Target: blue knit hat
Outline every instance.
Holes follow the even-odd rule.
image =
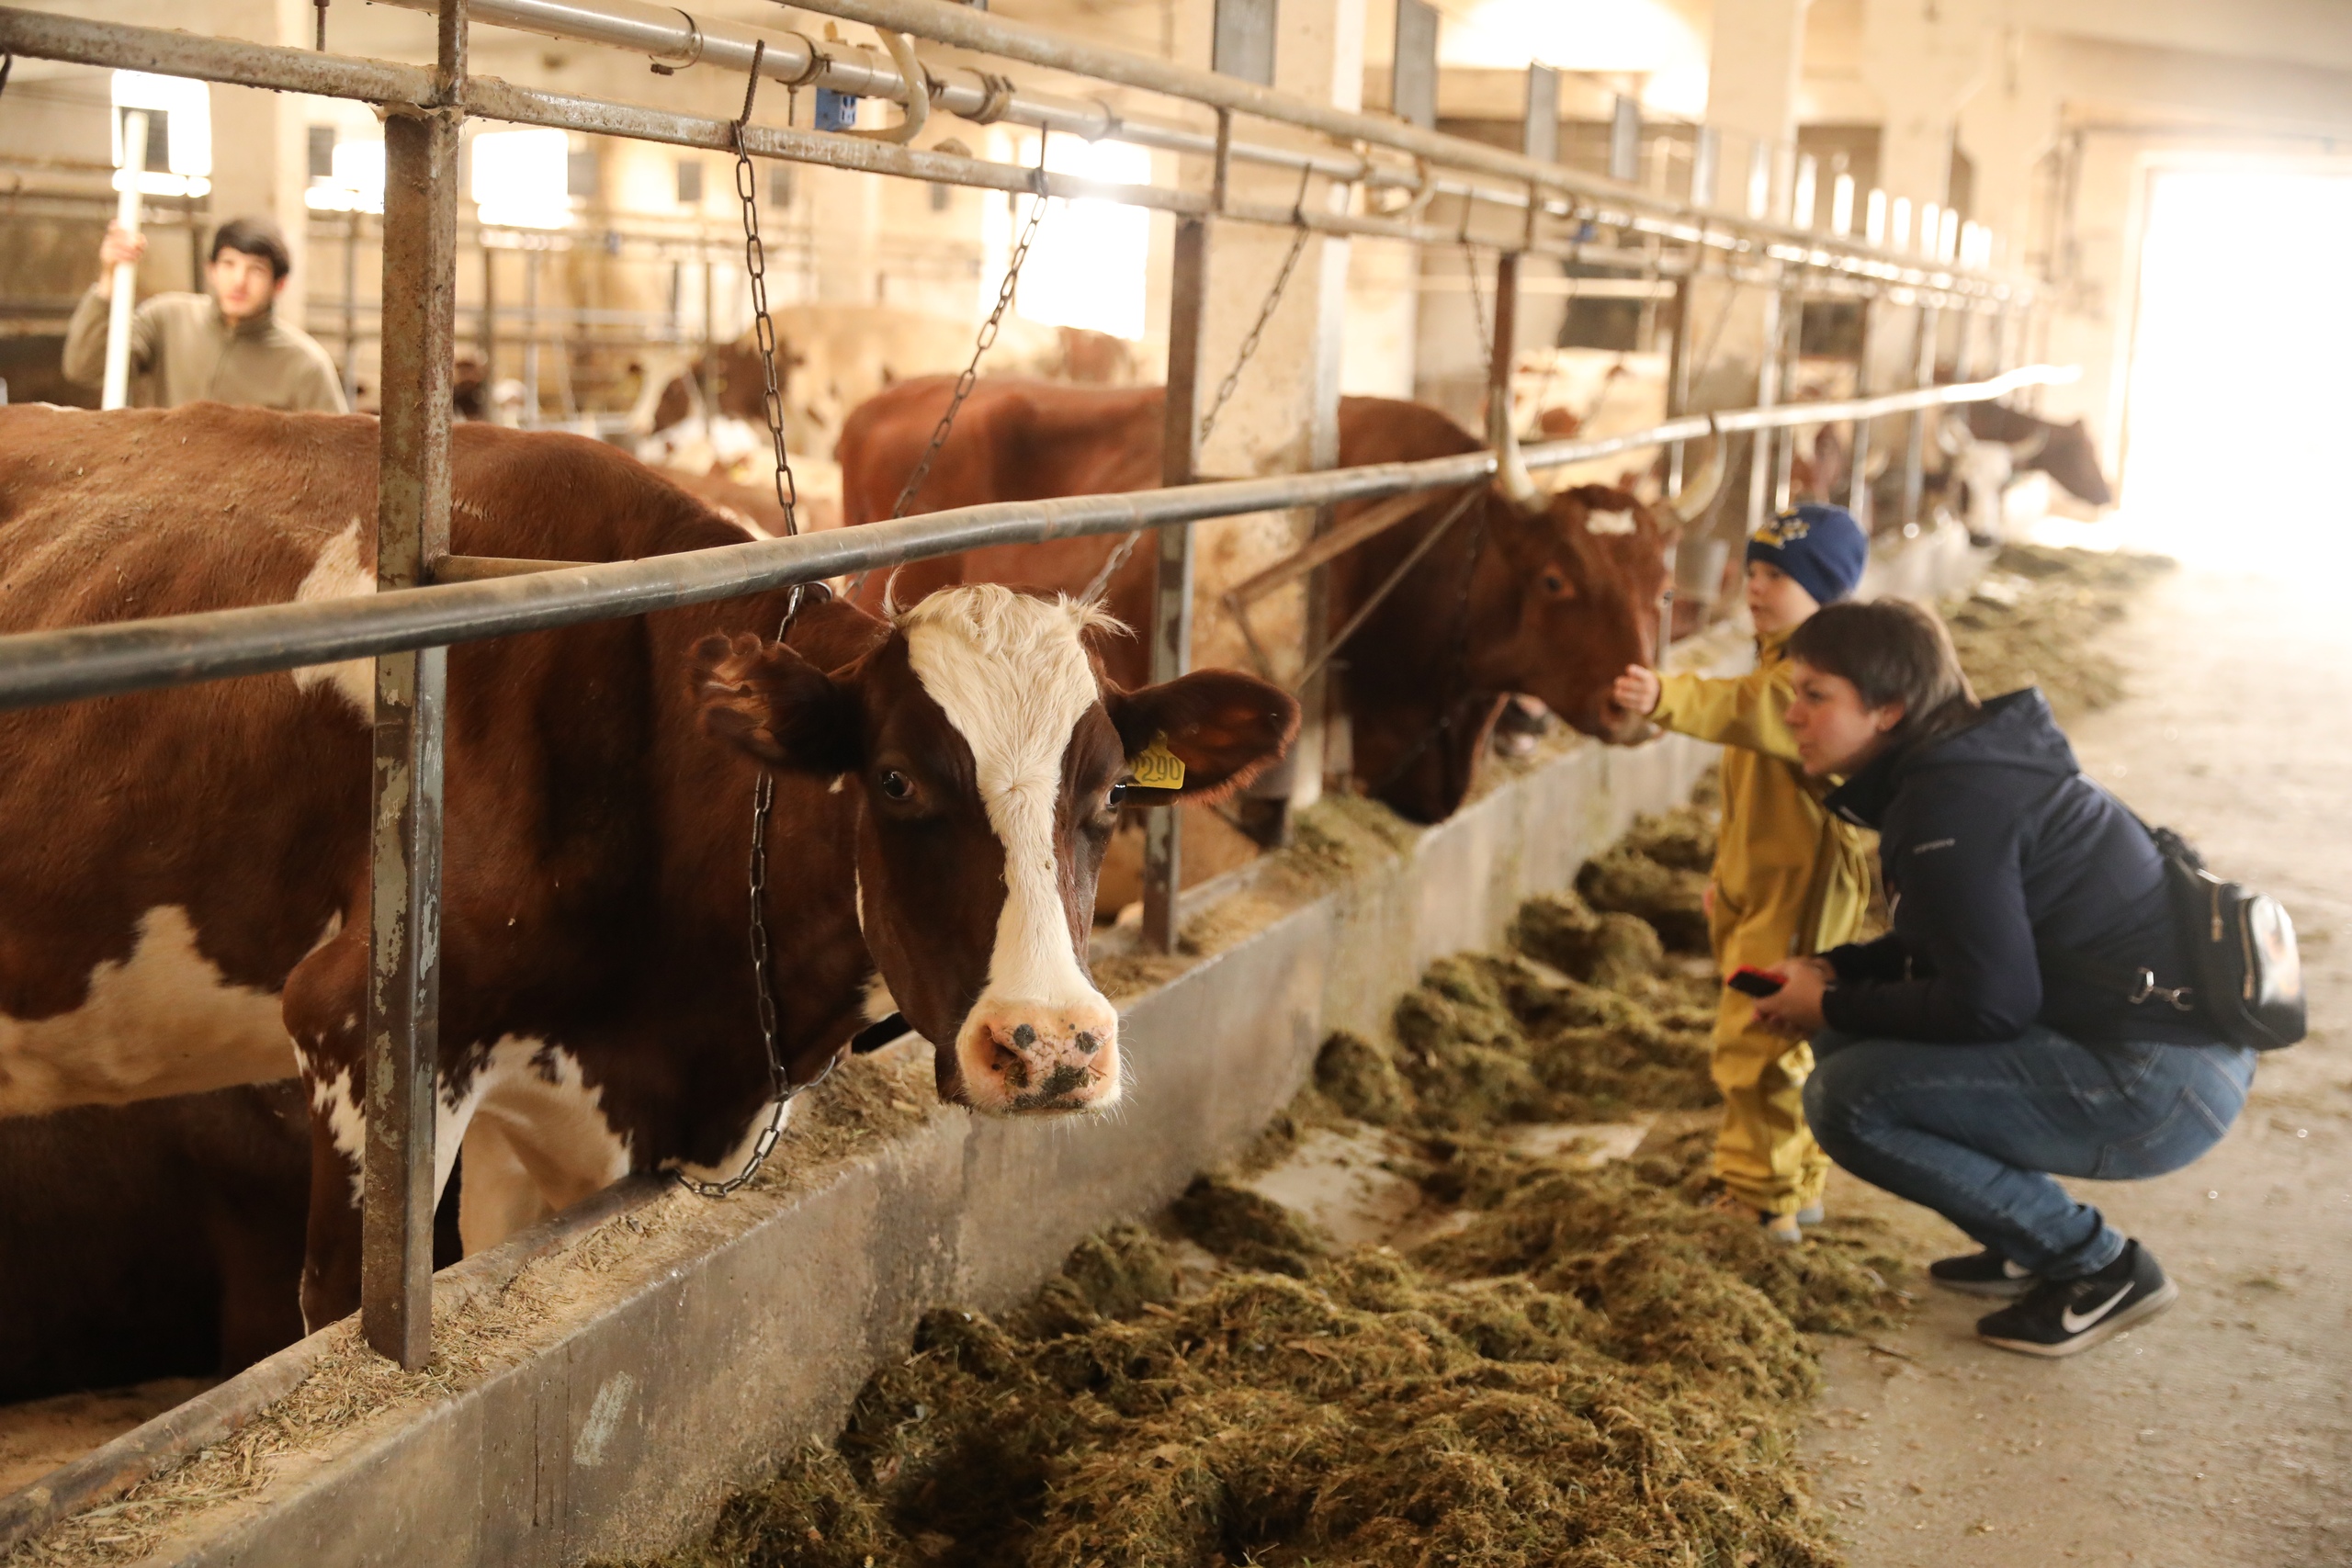
[[[1747,541],[1746,560],[1770,563],[1803,586],[1817,603],[1826,605],[1849,598],[1858,586],[1869,559],[1869,540],[1854,518],[1842,507],[1807,503],[1778,517]]]

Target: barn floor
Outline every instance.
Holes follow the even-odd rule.
[[[2144,1237],[2184,1289],[2172,1311],[2100,1348],[2052,1364],[1981,1348],[1972,1330],[1984,1305],[1908,1280],[1922,1298],[1910,1325],[1876,1342],[1825,1341],[1828,1384],[1808,1447],[1821,1498],[1839,1522],[1852,1568],[2012,1568],[2022,1562],[2202,1568],[2340,1568],[2352,1555],[2352,838],[2344,829],[2352,765],[2352,634],[2337,592],[2269,581],[2182,572],[2152,584],[2105,644],[2131,671],[2127,699],[2073,728],[2084,765],[2153,819],[2183,828],[2224,871],[2278,894],[2298,918],[2312,1008],[2312,1038],[2262,1066],[2247,1110],[2222,1146],[2190,1169],[2146,1184],[2079,1184],[2128,1229]],[[1831,1188],[1832,1207],[1896,1218],[1935,1257],[1962,1242],[1941,1221],[1847,1179]]]

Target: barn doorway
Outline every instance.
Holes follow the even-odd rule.
[[[2307,579],[2315,567],[2352,562],[2352,494],[2342,460],[2346,365],[2352,365],[2352,292],[2343,285],[2346,255],[2352,255],[2352,175],[2238,167],[2158,169],[2150,177],[2126,409],[2120,501],[2132,543],[2215,567]]]

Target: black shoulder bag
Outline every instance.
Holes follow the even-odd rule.
[[[2085,983],[2120,991],[2134,1005],[2160,999],[2179,1010],[2199,1012],[2229,1042],[2258,1051],[2277,1050],[2299,1042],[2306,1033],[2306,1010],[2299,953],[2291,919],[2275,898],[2210,873],[2197,851],[2171,829],[2150,829],[2143,822],[2163,859],[2167,896],[2188,961],[2188,973],[2165,987],[2149,966],[2134,970],[2101,964],[2069,949],[2044,946],[2041,953],[2048,968]]]

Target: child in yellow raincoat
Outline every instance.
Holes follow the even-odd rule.
[[[1825,787],[1803,774],[1784,716],[1792,688],[1782,648],[1791,633],[1820,606],[1851,595],[1868,560],[1868,538],[1845,509],[1807,504],[1769,525],[1747,545],[1747,599],[1757,634],[1758,663],[1750,673],[1728,681],[1630,667],[1615,684],[1616,701],[1667,728],[1726,746],[1721,765],[1723,816],[1710,892],[1710,929],[1714,958],[1724,977],[1744,965],[1768,967],[1855,940],[1867,909],[1870,884],[1868,851],[1862,832],[1823,809]],[[1721,994],[1712,1045],[1712,1073],[1725,1103],[1714,1167],[1729,1201],[1752,1211],[1778,1240],[1801,1240],[1801,1224],[1817,1223],[1828,1162],[1804,1122],[1801,1089],[1813,1066],[1810,1046],[1758,1026],[1752,998],[1726,986]]]

